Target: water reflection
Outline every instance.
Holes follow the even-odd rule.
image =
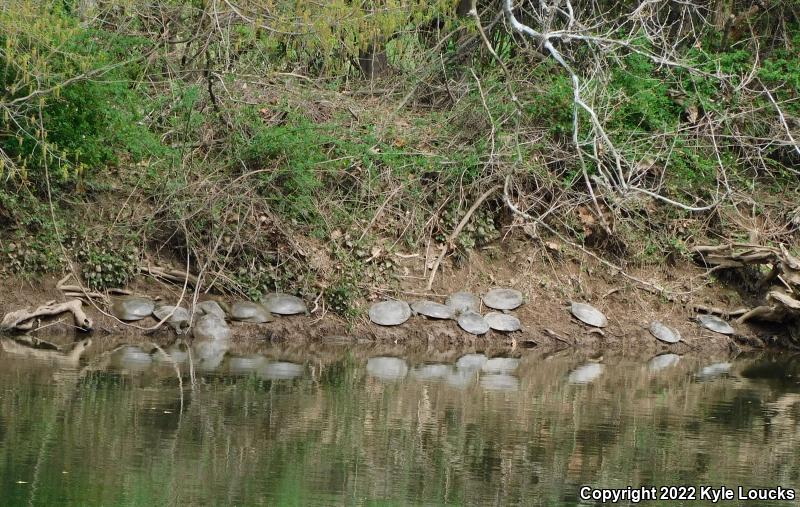
[[[448,354],[339,346],[312,350],[267,344],[257,352],[227,351],[218,367],[189,382],[189,361],[177,361],[181,379],[148,347],[126,346],[115,349],[105,367],[100,355],[85,357],[79,370],[54,368],[53,364],[0,352],[0,489],[4,505],[350,505],[575,505],[580,485],[708,484],[797,487],[800,476],[800,360],[787,356],[699,357],[665,354],[654,357],[604,357],[601,364],[577,352],[548,353],[529,350],[516,357],[498,357],[491,353]],[[163,351],[176,359],[190,350],[179,343]]]

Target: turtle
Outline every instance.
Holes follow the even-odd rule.
[[[488,307],[498,310],[512,310],[523,304],[523,294],[518,290],[507,288],[494,288],[485,294],[482,299],[484,304]]]
[[[676,343],[682,340],[680,333],[675,329],[669,327],[658,321],[652,321],[649,327],[650,333],[657,339],[664,342],[672,344]]]
[[[189,312],[185,307],[166,305],[162,305],[155,308],[153,312],[154,317],[160,321],[166,319],[165,321],[169,326],[173,328],[178,335],[187,334],[189,330],[191,317]]]
[[[155,306],[154,302],[151,298],[136,296],[120,296],[112,299],[111,313],[122,321],[137,321],[149,316],[153,313]]]
[[[480,309],[481,300],[476,296],[467,292],[462,291],[451,294],[446,300],[445,304],[453,309],[453,311],[457,314],[467,311],[472,311],[478,313]]]
[[[407,374],[409,370],[405,360],[396,357],[381,356],[368,359],[366,368],[369,375],[384,380],[396,380],[403,379]]]
[[[571,372],[568,377],[568,382],[571,384],[584,384],[592,382],[602,374],[604,370],[604,365],[599,363],[591,362],[580,366]]]
[[[198,318],[193,327],[192,331],[195,341],[228,341],[231,337],[231,330],[225,320],[216,315],[210,314],[206,314]]]
[[[411,315],[411,309],[406,302],[398,300],[390,300],[373,304],[370,308],[368,314],[371,321],[376,324],[384,326],[392,326],[399,325],[407,321]]]
[[[290,380],[301,376],[304,371],[304,366],[295,363],[279,361],[274,362],[270,362],[258,370],[258,376],[268,380]]]
[[[411,371],[412,376],[421,380],[430,380],[446,378],[448,374],[450,374],[452,370],[452,366],[438,363],[439,364],[424,364],[414,367]]]
[[[274,319],[271,314],[263,304],[246,301],[241,302],[235,302],[229,306],[229,313],[232,320],[251,323],[265,323],[270,322]]]
[[[672,353],[667,353],[654,356],[648,363],[648,368],[650,372],[657,372],[663,369],[668,368],[674,366],[679,362],[681,358],[679,355]]]
[[[697,318],[698,323],[705,328],[717,333],[727,335],[731,335],[735,334],[735,330],[726,322],[718,317],[711,315],[699,315]]]
[[[510,332],[519,331],[521,328],[520,320],[515,316],[498,312],[490,312],[484,316],[484,319],[491,329],[503,332]]]
[[[307,312],[307,307],[301,298],[291,295],[280,293],[273,293],[262,298],[261,302],[271,313],[281,315],[290,315],[303,314]]]
[[[606,327],[608,323],[608,321],[605,315],[597,309],[590,305],[584,303],[572,302],[571,305],[571,314],[581,321],[591,326],[599,328]]]
[[[486,390],[493,391],[515,391],[519,389],[519,380],[515,377],[511,375],[500,373],[488,373],[490,374],[481,375],[479,385]]]
[[[489,331],[490,327],[484,318],[478,313],[468,310],[460,314],[457,319],[458,325],[465,331],[471,334],[478,335],[482,335]]]
[[[483,354],[466,354],[460,357],[456,362],[456,368],[466,370],[476,370],[482,368],[483,366],[488,360],[487,356]]]
[[[487,373],[509,373],[515,370],[520,365],[520,360],[516,358],[497,357],[489,359],[482,365],[481,370]]]
[[[455,315],[454,311],[450,306],[426,300],[418,301],[411,304],[411,309],[416,313],[434,319],[453,319]]]
[[[198,303],[195,308],[197,312],[201,315],[208,315],[206,314],[216,315],[224,319],[227,317],[227,316],[224,310],[217,301],[211,300],[206,300]]]

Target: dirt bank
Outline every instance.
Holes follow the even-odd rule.
[[[523,331],[508,334],[491,331],[480,338],[464,333],[455,323],[414,317],[403,325],[389,328],[373,325],[363,316],[348,322],[317,306],[310,315],[278,318],[273,322],[261,325],[233,323],[235,340],[243,345],[267,342],[298,343],[322,342],[349,343],[366,342],[434,347],[440,350],[466,347],[480,349],[494,348],[568,347],[656,352],[667,349],[675,352],[714,351],[763,346],[775,343],[778,330],[734,324],[738,335],[731,337],[715,334],[700,327],[692,320],[697,306],[731,310],[743,305],[741,295],[708,280],[703,269],[688,263],[627,271],[625,276],[579,252],[571,254],[535,248],[523,241],[510,241],[473,253],[459,268],[446,261],[437,275],[431,292],[423,291],[431,272],[424,252],[398,257],[403,274],[395,289],[375,288],[370,298],[401,297],[410,301],[425,298],[443,302],[446,295],[459,290],[468,290],[478,295],[494,285],[513,287],[523,292],[528,300],[515,313],[523,323]],[[54,300],[64,300],[54,277],[30,281],[12,277],[0,281],[0,314]],[[157,322],[146,318],[134,326],[123,324],[91,305],[84,305],[95,322],[95,342],[139,339],[165,343],[175,338],[170,328],[150,329]],[[140,275],[127,289],[172,303],[179,300],[182,287]],[[570,316],[568,306],[570,301],[588,302],[601,310],[609,317],[609,325],[602,330],[590,329]],[[668,345],[656,341],[647,330],[650,320],[661,320],[680,331],[686,343]],[[67,315],[39,324],[38,335],[69,337],[75,332]],[[633,281],[630,276],[663,288],[667,291],[659,295],[649,286]],[[225,298],[218,295],[201,294],[200,299]],[[182,304],[187,305],[191,294],[187,293]],[[362,301],[361,310],[365,310],[370,301]]]

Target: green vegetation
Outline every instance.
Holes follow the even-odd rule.
[[[630,27],[629,12],[606,12],[607,24],[597,30],[626,44],[577,40],[557,42],[569,71],[534,42],[496,22],[499,7],[479,4],[480,20],[498,57],[487,50],[473,18],[466,18],[460,2],[444,1],[403,4],[328,2],[324,7],[304,1],[274,4],[251,0],[215,11],[202,1],[162,0],[145,5],[129,1],[51,3],[23,0],[0,6],[0,259],[4,271],[29,275],[59,271],[74,263],[90,287],[100,289],[125,284],[136,272],[134,261],[146,251],[169,263],[185,263],[213,278],[216,289],[254,297],[276,289],[322,299],[339,314],[357,315],[356,300],[378,287],[396,287],[394,252],[445,240],[481,192],[512,177],[513,200],[565,233],[614,255],[632,253],[643,262],[658,262],[659,252],[684,253],[690,234],[668,230],[675,218],[705,224],[687,229],[693,236],[731,234],[732,195],[762,191],[778,196],[795,183],[798,157],[787,140],[786,128],[795,133],[800,109],[800,21],[793,0],[751,16],[747,30],[697,21],[669,27],[704,26],[703,31],[668,35]],[[479,207],[457,240],[457,258],[499,237],[510,216],[498,194]],[[600,234],[575,217],[576,206],[586,204],[590,189],[616,226]],[[639,187],[693,207],[704,207],[723,196],[716,222],[627,189]],[[666,8],[638,14],[657,22],[700,15]],[[105,237],[73,247],[74,232],[105,227]],[[579,94],[597,119],[575,104],[571,70],[580,83]],[[790,198],[767,209],[773,221],[785,216]],[[790,241],[795,229],[788,228],[771,241]],[[576,118],[578,146],[572,136]]]

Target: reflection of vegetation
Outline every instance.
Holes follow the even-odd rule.
[[[383,383],[366,375],[359,354],[348,353],[326,363],[313,378],[274,382],[251,377],[203,377],[193,392],[187,387],[183,414],[180,409],[177,381],[166,368],[161,375],[130,376],[107,372],[91,372],[80,380],[73,374],[53,384],[50,371],[24,369],[21,362],[0,364],[3,378],[0,394],[0,476],[4,505],[26,504],[35,488],[35,504],[84,505],[248,504],[292,505],[325,504],[572,504],[580,484],[602,485],[704,483],[763,485],[765,477],[778,483],[797,473],[797,394],[782,394],[786,387],[756,380],[698,383],[689,375],[700,365],[689,357],[655,377],[636,364],[611,362],[596,383],[580,387],[566,385],[565,376],[577,363],[572,357],[525,358],[517,373],[521,383],[519,392],[486,392],[476,383],[462,391],[440,383],[405,382]],[[779,431],[766,432],[768,416]],[[759,371],[756,364],[740,371]]]

